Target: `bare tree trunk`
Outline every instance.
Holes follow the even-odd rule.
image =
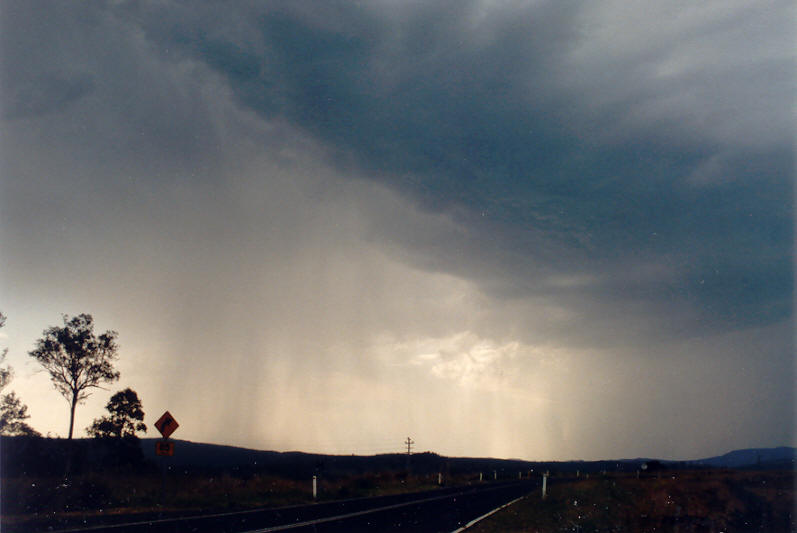
[[[77,401],[77,393],[73,393],[73,395],[70,407],[70,422],[67,446],[67,455],[65,469],[65,475],[64,473],[65,481],[69,479],[71,473],[74,451],[72,440],[73,434],[75,412]]]
[[[75,412],[77,401],[77,394],[73,393],[70,409],[70,423],[68,436],[68,440],[72,441],[74,422]]]

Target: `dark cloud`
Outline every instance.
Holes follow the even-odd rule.
[[[94,84],[91,77],[78,75],[64,76],[56,74],[41,75],[33,80],[10,82],[2,89],[4,94],[2,116],[8,119],[14,119],[59,112],[83,97],[91,91]]]
[[[122,152],[135,153],[158,169],[168,158],[193,180],[224,146],[224,124],[210,114],[194,112],[214,104],[199,75],[185,66],[195,62],[219,76],[240,105],[271,121],[287,121],[319,141],[327,158],[352,177],[378,180],[413,198],[431,212],[447,213],[467,230],[447,239],[428,239],[416,230],[403,231],[390,222],[373,232],[377,240],[387,235],[410,253],[404,256],[423,268],[451,272],[473,280],[496,296],[545,295],[566,289],[548,280],[558,275],[591,279],[577,291],[596,302],[648,301],[652,307],[695,306],[701,310],[694,331],[775,322],[791,315],[793,218],[792,197],[793,154],[780,122],[773,121],[769,142],[758,146],[735,128],[771,117],[779,105],[787,106],[788,68],[780,56],[767,57],[764,44],[737,50],[743,57],[729,59],[719,46],[730,46],[727,36],[774,18],[755,10],[744,19],[734,16],[700,19],[690,29],[652,29],[648,43],[639,35],[636,48],[584,23],[585,9],[549,1],[509,9],[476,2],[365,6],[333,2],[322,9],[300,2],[240,5],[238,9],[212,2],[193,10],[179,4],[118,4],[106,10],[58,7],[45,13],[22,3],[9,10],[28,30],[19,38],[10,26],[4,41],[4,114],[8,118],[59,112],[102,86],[81,120],[50,132],[83,143],[72,150],[102,157],[115,162]],[[749,105],[756,88],[765,88],[769,101]],[[119,45],[108,49],[106,31],[115,31]],[[161,73],[168,64],[180,73],[169,79]],[[94,139],[76,134],[89,128],[100,134]],[[749,68],[744,57],[766,56]],[[50,40],[37,48],[32,41],[45,36]],[[255,142],[272,143],[274,139],[254,136]],[[96,123],[112,113],[119,119]],[[696,61],[685,53],[700,50]]]
[[[83,21],[75,19],[71,10],[62,10],[55,6],[51,9],[40,9],[35,5],[19,2],[11,2],[5,6],[0,21],[2,32],[0,43],[2,58],[0,65],[0,108],[5,119],[13,119],[60,112],[92,92],[95,86],[93,76],[72,59],[67,61],[59,42],[69,42],[67,35],[77,27],[82,25]],[[96,18],[93,13],[86,12],[86,22]],[[23,24],[27,30],[22,30],[19,24]]]
[[[659,49],[625,50],[615,57],[592,55],[598,67],[576,57],[591,39],[575,5],[546,2],[506,10],[475,1],[406,7],[335,4],[320,16],[301,3],[246,9],[231,15],[223,6],[207,7],[198,14],[167,8],[142,12],[143,28],[159,47],[173,46],[224,76],[240,103],[267,118],[288,119],[333,149],[340,168],[379,179],[417,199],[430,210],[453,213],[469,230],[468,254],[475,259],[463,265],[442,248],[425,250],[448,268],[490,286],[494,276],[516,289],[542,290],[529,276],[552,270],[576,274],[598,273],[601,283],[592,289],[603,299],[667,299],[700,306],[704,324],[733,327],[780,320],[791,314],[792,209],[790,200],[793,165],[790,139],[781,137],[763,147],[751,146],[733,124],[768,116],[789,102],[783,83],[767,90],[771,99],[747,110],[754,90],[782,77],[790,68],[783,58],[768,59],[754,68],[733,69],[736,63],[713,49],[712,35],[748,31],[748,22],[732,16],[703,39],[699,20],[687,37],[707,49],[706,72],[693,68],[655,84],[651,73],[682,55],[683,33],[660,36]],[[679,267],[672,277],[631,281],[612,273],[633,267],[638,258]],[[486,243],[494,243],[495,256],[477,258]],[[424,246],[416,237],[408,235],[406,245]],[[548,258],[543,246],[557,250]]]

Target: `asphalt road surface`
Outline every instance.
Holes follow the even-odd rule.
[[[289,507],[160,520],[155,519],[114,525],[101,525],[78,529],[60,530],[64,532],[164,533],[264,533],[284,531],[292,533],[306,533],[359,532],[451,532],[498,507],[527,494],[538,488],[540,484],[538,480],[523,480],[514,482],[482,484],[473,486],[449,488],[417,493],[357,499]]]

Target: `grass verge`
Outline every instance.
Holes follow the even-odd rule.
[[[491,516],[467,531],[474,533],[631,531],[720,532],[764,531],[774,533],[795,531],[794,472],[687,471],[683,472],[664,472],[659,475],[638,479],[634,476],[610,476],[570,481],[552,480],[545,501],[538,492]]]

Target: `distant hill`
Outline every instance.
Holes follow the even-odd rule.
[[[797,449],[788,447],[736,450],[720,456],[690,461],[670,461],[645,458],[617,460],[583,461],[533,461],[481,458],[450,458],[429,452],[413,454],[410,459],[412,471],[417,473],[469,471],[483,471],[487,477],[493,472],[540,471],[580,472],[619,471],[632,472],[640,468],[642,464],[655,462],[669,468],[686,467],[794,469]],[[175,456],[167,460],[172,466],[193,469],[267,470],[275,474],[302,477],[322,472],[329,475],[359,474],[376,470],[401,470],[407,467],[407,455],[400,453],[368,456],[354,455],[330,455],[290,452],[261,451],[230,446],[198,443],[176,440]],[[142,446],[145,456],[152,460],[158,459],[155,454],[155,439],[142,439]]]
[[[54,439],[2,436],[0,442],[0,469],[5,477],[26,474],[63,475],[68,449],[73,449],[72,466],[74,471],[102,470],[114,465],[135,464],[136,468],[157,470],[162,464],[185,473],[228,472],[235,475],[265,474],[294,479],[306,479],[313,475],[322,475],[328,478],[379,472],[406,472],[408,465],[411,473],[420,475],[441,473],[446,474],[481,473],[488,479],[493,476],[505,479],[532,471],[536,474],[547,470],[553,473],[632,472],[642,469],[644,463],[648,469],[712,468],[794,470],[797,451],[794,447],[760,448],[733,451],[720,456],[688,461],[674,461],[638,458],[634,459],[591,461],[530,461],[511,459],[448,457],[429,452],[417,453],[408,458],[406,454],[400,453],[367,456],[355,455],[329,455],[294,452],[263,451],[237,447],[176,440],[174,457],[161,458],[155,455],[155,438],[143,439],[131,448],[89,439],[77,439],[70,444],[63,439]]]
[[[165,463],[173,467],[195,471],[207,469],[224,469],[241,472],[267,471],[272,474],[288,477],[305,478],[314,474],[323,473],[327,476],[364,474],[368,472],[407,469],[408,455],[400,453],[365,456],[359,455],[329,455],[294,452],[261,451],[231,446],[197,443],[175,439],[175,452],[173,457],[165,458]],[[425,473],[473,471],[483,471],[486,477],[494,471],[501,473],[512,472],[525,472],[534,467],[535,463],[520,460],[481,458],[450,458],[429,452],[413,453],[409,460],[410,470],[415,473]],[[155,439],[141,439],[142,449],[146,458],[155,461],[162,460],[155,453]]]
[[[774,448],[756,448],[737,450],[732,451],[720,456],[691,461],[686,462],[693,465],[708,466],[718,468],[750,468],[754,467],[767,468],[794,468],[795,460],[797,457],[797,449],[790,447],[778,447]]]

